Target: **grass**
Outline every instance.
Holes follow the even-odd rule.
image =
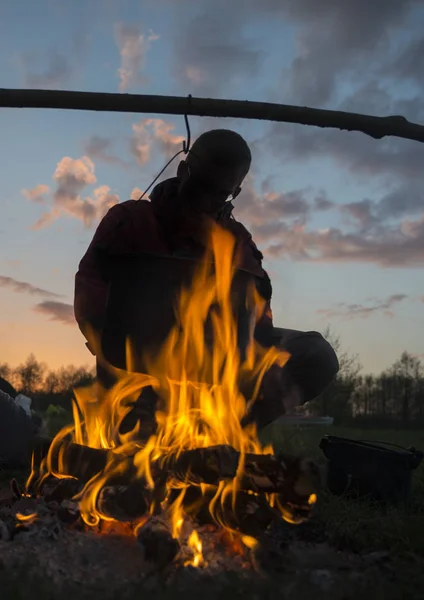
[[[194,585],[196,597],[200,594],[206,599],[214,597],[230,598],[289,598],[299,600],[309,598],[331,600],[348,600],[359,597],[363,600],[390,598],[394,600],[424,597],[424,462],[413,474],[412,502],[409,507],[384,509],[369,502],[333,496],[325,489],[321,492],[314,516],[305,524],[287,529],[289,538],[311,542],[326,542],[337,549],[362,555],[382,551],[389,551],[389,562],[371,569],[353,586],[342,582],[330,591],[323,592],[304,581],[290,581],[282,587],[275,581],[261,581],[248,585],[239,581],[227,581],[218,591],[209,584],[203,589],[200,583]],[[311,456],[324,466],[326,461],[319,447],[320,440],[326,433],[348,438],[386,441],[406,447],[414,446],[424,450],[424,431],[365,431],[335,427],[284,428],[276,424],[263,433],[264,441],[272,441],[275,449]],[[2,600],[47,599],[56,597],[42,576],[33,580],[20,573],[13,573],[2,571],[0,555],[0,586]],[[132,591],[127,585],[118,598],[133,600],[142,596],[146,600],[155,597],[163,600],[195,597],[190,591],[180,592],[176,589],[157,591],[136,589]],[[94,590],[70,590],[61,592],[61,598],[105,598]]]
[[[413,473],[413,481],[410,506],[406,508],[392,508],[384,509],[366,500],[352,500],[347,498],[334,496],[324,489],[321,493],[314,518],[304,527],[316,530],[317,535],[324,537],[332,544],[357,552],[385,550],[389,549],[394,552],[412,552],[424,556],[424,461]],[[364,431],[337,427],[284,428],[274,425],[265,434],[264,438],[272,442],[275,449],[310,456],[324,466],[327,462],[318,446],[323,435],[328,434],[359,440],[375,440],[387,442],[406,447],[413,446],[424,451],[424,432],[399,430],[368,430]]]

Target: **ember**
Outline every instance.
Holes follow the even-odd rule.
[[[157,355],[146,357],[148,373],[121,372],[111,367],[118,383],[98,401],[96,387],[75,390],[74,425],[65,428],[56,436],[42,460],[36,460],[25,494],[42,493],[46,483],[53,481],[74,491],[70,495],[78,504],[84,524],[99,531],[106,531],[115,523],[123,522],[143,547],[146,559],[161,564],[180,559],[185,566],[200,567],[208,563],[199,530],[211,523],[213,536],[224,531],[238,545],[247,550],[255,547],[261,534],[273,522],[282,518],[291,523],[298,523],[308,518],[316,498],[315,471],[310,461],[274,455],[272,447],[262,447],[254,425],[241,426],[248,409],[257,399],[263,374],[273,365],[284,366],[290,355],[276,348],[264,349],[253,339],[253,330],[265,307],[254,286],[250,287],[246,303],[251,315],[251,337],[243,360],[238,347],[237,327],[230,296],[231,284],[237,264],[233,236],[215,225],[210,232],[210,247],[189,289],[182,290],[177,306],[178,323]],[[152,386],[160,399],[155,416],[157,429],[143,441],[139,422],[130,432],[122,433],[120,427],[143,389]],[[241,381],[250,381],[251,396],[247,399],[241,393]],[[205,337],[205,323],[210,320],[212,334]],[[131,365],[132,350],[128,343],[128,364]],[[63,507],[71,521],[75,520],[68,507]]]

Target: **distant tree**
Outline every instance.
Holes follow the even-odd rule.
[[[1,377],[7,380],[11,377],[12,371],[12,370],[9,364],[7,363],[0,363],[0,377]]]
[[[395,402],[397,411],[402,421],[406,422],[409,420],[414,407],[417,392],[420,386],[420,380],[422,376],[422,367],[419,359],[404,351],[401,356],[392,366],[390,370],[395,383],[396,395]]]
[[[50,370],[45,377],[43,387],[43,391],[48,394],[57,394],[61,392],[61,383],[59,375],[56,371]]]
[[[19,390],[29,395],[32,395],[38,391],[43,384],[44,374],[46,370],[46,365],[36,360],[34,354],[30,354],[27,359],[26,362],[20,365],[16,369],[16,374],[19,381]]]
[[[359,372],[362,368],[357,355],[350,354],[342,348],[340,337],[333,332],[328,326],[322,334],[330,343],[338,356],[339,364],[339,372],[335,378],[325,390],[316,399],[309,403],[308,412],[326,416],[327,415],[332,416],[336,422],[341,422],[352,416],[352,409],[350,401],[356,382]]]

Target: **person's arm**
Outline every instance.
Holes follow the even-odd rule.
[[[131,249],[131,245],[134,238],[134,233],[133,224],[127,207],[127,203],[120,203],[112,207],[106,214],[98,226],[88,249],[86,255],[90,254],[92,264],[104,281],[108,281],[106,264],[104,262],[108,256],[111,256],[128,253]]]
[[[272,293],[272,285],[268,274],[264,269],[264,277],[261,279],[258,278],[257,283],[257,289],[259,294],[265,301],[265,308],[263,312],[262,316],[258,323],[256,327],[263,327],[268,329],[273,327],[273,317],[271,305]]]
[[[115,205],[108,211],[99,224],[88,248],[80,262],[78,271],[75,278],[74,313],[80,329],[85,337],[88,337],[86,332],[87,326],[96,331],[101,329],[107,302],[108,288],[108,281],[105,257],[110,253],[114,254],[126,251],[133,236],[131,229],[132,225],[129,221],[127,208],[124,203]]]
[[[262,314],[256,325],[255,337],[261,338],[273,328],[273,319],[271,306],[272,292],[272,286],[270,278],[268,274],[263,267],[263,254],[257,247],[251,236],[248,242],[249,248],[262,276],[256,278],[256,285],[258,293],[265,302],[265,306]]]

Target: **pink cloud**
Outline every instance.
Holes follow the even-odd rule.
[[[75,321],[73,307],[72,305],[60,302],[52,301],[45,301],[35,305],[32,311],[48,316],[50,320],[60,322],[67,325],[74,325]]]
[[[381,267],[419,267],[424,266],[424,213],[416,220],[406,220],[394,225],[379,224],[374,230],[345,232],[338,228],[334,227],[322,230],[308,230],[305,224],[297,222],[290,224],[282,222],[273,223],[269,222],[262,225],[253,227],[252,231],[257,238],[268,243],[267,253],[271,256],[290,258],[303,261],[344,263],[351,262],[361,263],[366,262],[375,264]]]
[[[33,188],[29,190],[26,189],[22,189],[22,194],[29,200],[38,203],[45,203],[45,196],[49,191],[49,186],[42,184],[38,184]]]
[[[322,315],[324,319],[333,318],[340,318],[344,320],[351,320],[355,318],[359,318],[363,319],[368,318],[374,314],[381,313],[388,317],[393,318],[394,316],[393,308],[402,301],[408,298],[408,296],[404,294],[394,294],[384,299],[376,299],[373,304],[370,305],[339,303],[332,307],[324,309],[320,309],[316,311],[317,314]]]
[[[159,36],[150,31],[147,35],[141,32],[140,28],[133,25],[118,23],[115,27],[115,39],[121,58],[121,64],[118,70],[119,79],[120,79],[119,91],[124,93],[131,85],[142,83],[141,72],[145,66],[146,55],[151,46],[152,42],[158,40]]]
[[[38,295],[42,297],[51,298],[55,297],[57,298],[61,297],[61,295],[39,287],[33,285],[27,282],[20,281],[15,279],[11,277],[4,276],[0,276],[0,287],[8,288],[14,292],[19,293],[23,293],[31,295]]]
[[[105,185],[98,186],[90,195],[84,196],[83,192],[89,187],[97,183],[94,163],[87,155],[76,159],[69,157],[63,157],[58,163],[52,178],[56,185],[52,198],[52,205],[50,210],[44,212],[32,227],[35,230],[43,228],[61,216],[67,216],[81,220],[87,228],[92,226],[95,222],[102,218],[109,208],[119,201],[119,196],[111,191],[109,187]]]
[[[89,156],[90,158],[102,161],[108,164],[115,165],[126,168],[130,165],[114,154],[111,150],[113,141],[110,138],[94,135],[86,141],[84,148],[85,154]]]
[[[135,187],[132,191],[130,195],[130,199],[137,200],[140,198],[144,191],[137,187]],[[147,197],[148,199],[148,194]]]
[[[136,159],[138,163],[142,165],[150,160],[152,150],[156,149],[166,156],[166,158],[171,158],[177,151],[181,149],[185,136],[174,134],[175,126],[161,119],[151,118],[146,118],[132,125],[133,134],[130,141],[130,151]]]

